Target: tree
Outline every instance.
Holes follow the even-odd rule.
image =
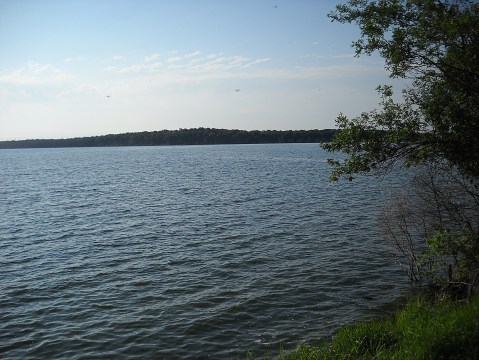
[[[386,237],[393,247],[396,258],[400,264],[407,272],[410,279],[417,281],[424,279],[437,286],[459,293],[471,295],[479,283],[479,189],[458,173],[455,169],[439,164],[431,164],[417,168],[410,182],[392,200],[387,202],[381,213],[381,223]]]
[[[400,103],[393,100],[393,90],[391,86],[379,86],[377,90],[381,96],[380,108],[351,119],[341,114],[337,118],[339,132],[331,143],[322,145],[327,151],[344,151],[348,156],[345,161],[329,160],[334,167],[331,179],[336,180],[344,175],[351,180],[356,173],[365,173],[375,170],[386,170],[398,162],[408,166],[431,162],[443,161],[458,168],[461,174],[477,181],[479,172],[479,3],[466,0],[349,0],[347,4],[337,5],[336,10],[328,15],[332,20],[342,23],[356,23],[361,31],[361,38],[353,43],[357,56],[379,52],[391,77],[409,79],[411,86],[403,91],[403,99]]]
[[[356,23],[361,31],[361,38],[353,43],[357,56],[379,52],[392,78],[407,79],[410,86],[402,91],[402,102],[393,100],[393,87],[384,84],[377,88],[381,98],[380,108],[350,119],[341,114],[337,117],[338,132],[332,142],[321,145],[328,151],[345,153],[347,157],[344,161],[328,160],[333,166],[331,181],[346,177],[352,180],[354,174],[388,170],[397,164],[417,167],[412,184],[384,207],[382,223],[386,237],[390,240],[397,254],[406,260],[405,267],[411,279],[418,280],[424,277],[441,288],[469,294],[479,285],[479,2],[467,0],[349,0],[347,4],[337,5],[336,10],[329,15],[332,20],[344,23]]]

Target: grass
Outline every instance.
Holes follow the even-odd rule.
[[[432,302],[422,297],[411,299],[406,305],[402,311],[392,318],[362,323],[342,328],[331,340],[318,346],[312,346],[307,344],[301,345],[293,352],[282,352],[280,360],[346,359],[479,359],[479,295],[476,295],[470,303],[450,300],[443,300]]]

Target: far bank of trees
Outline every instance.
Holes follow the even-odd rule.
[[[44,148],[67,147],[91,147],[114,146],[147,146],[170,145],[204,145],[227,144],[249,144],[272,143],[321,143],[331,141],[337,131],[333,129],[317,130],[290,130],[286,131],[272,130],[257,130],[251,131],[208,128],[199,128],[155,131],[149,132],[138,132],[88,137],[61,139],[40,139],[13,141],[4,141],[0,142],[0,149],[23,148]]]

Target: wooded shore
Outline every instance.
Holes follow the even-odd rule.
[[[315,130],[248,130],[205,128],[200,128],[187,129],[135,132],[97,136],[60,139],[36,139],[22,140],[0,141],[0,149],[29,148],[87,147],[127,146],[196,145],[242,144],[279,143],[315,143],[330,142],[338,130],[333,129]]]

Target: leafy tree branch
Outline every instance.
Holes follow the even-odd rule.
[[[347,4],[341,4],[329,15],[332,20],[344,23],[356,23],[361,31],[361,37],[353,43],[357,56],[379,52],[392,78],[410,79],[412,86],[402,92],[403,100],[399,103],[392,99],[393,88],[389,86],[378,87],[381,100],[379,108],[350,119],[340,113],[336,122],[340,131],[332,142],[322,146],[331,152],[342,151],[349,157],[343,162],[335,160],[330,161],[334,168],[331,180],[337,180],[343,176],[352,180],[354,174],[369,172],[373,170],[386,170],[399,161],[408,166],[434,161],[446,161],[460,170],[465,175],[478,179],[479,172],[479,4],[466,0],[406,0],[384,1],[349,0]]]

